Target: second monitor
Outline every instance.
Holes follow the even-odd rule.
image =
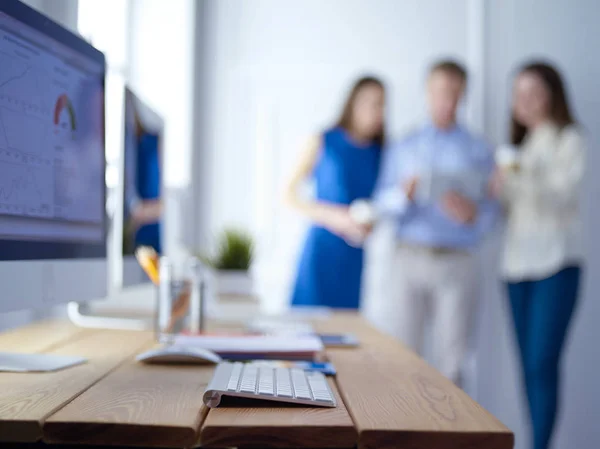
[[[140,246],[150,246],[161,255],[163,249],[162,228],[162,220],[164,205],[162,182],[162,149],[164,133],[164,120],[128,87],[125,91],[124,118],[125,116],[122,190],[123,198],[123,225],[122,229],[123,241],[122,251],[123,259],[123,287],[149,282],[134,258],[135,249]]]

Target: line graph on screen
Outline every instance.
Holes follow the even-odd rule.
[[[2,128],[0,138],[0,146],[9,149],[17,150],[23,153],[38,155],[43,155],[45,142],[47,138],[48,127],[42,119],[20,112],[14,111],[7,108],[0,108],[0,128]],[[7,143],[2,146],[3,140]]]
[[[51,174],[47,169],[33,167],[23,164],[4,162],[0,162],[0,213],[15,215],[27,215],[45,217],[52,217],[52,198],[53,194]]]
[[[37,68],[18,58],[9,55],[0,51],[0,66],[4,69],[0,75],[0,105],[15,110],[33,114],[47,114],[49,110],[48,106],[44,104],[40,91],[40,86],[47,85],[50,81],[42,70]]]

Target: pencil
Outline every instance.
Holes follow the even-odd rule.
[[[153,248],[149,247],[138,247],[135,254],[140,265],[153,283],[157,286],[159,283],[159,269],[158,256],[156,252]]]

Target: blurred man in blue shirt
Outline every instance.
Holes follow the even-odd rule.
[[[458,63],[443,60],[432,67],[427,80],[427,92],[430,118],[425,124],[396,144],[386,150],[375,197],[375,205],[381,215],[394,219],[396,243],[389,281],[391,285],[386,298],[375,306],[371,316],[380,327],[396,336],[415,351],[422,354],[424,331],[428,322],[432,323],[435,365],[440,371],[456,383],[460,383],[461,365],[468,348],[469,326],[475,307],[476,287],[476,272],[474,252],[485,233],[491,228],[498,210],[487,194],[487,182],[494,168],[493,155],[488,145],[457,123],[456,114],[466,86],[467,73]],[[445,181],[448,190],[438,192]],[[451,182],[453,178],[459,181],[454,188]]]

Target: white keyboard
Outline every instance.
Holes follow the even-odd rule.
[[[220,403],[223,396],[266,400],[325,407],[336,407],[336,401],[325,376],[319,372],[306,371],[295,368],[277,368],[255,364],[251,364],[223,362],[218,365],[212,379],[205,392],[203,398],[205,405],[211,408],[217,407]]]

